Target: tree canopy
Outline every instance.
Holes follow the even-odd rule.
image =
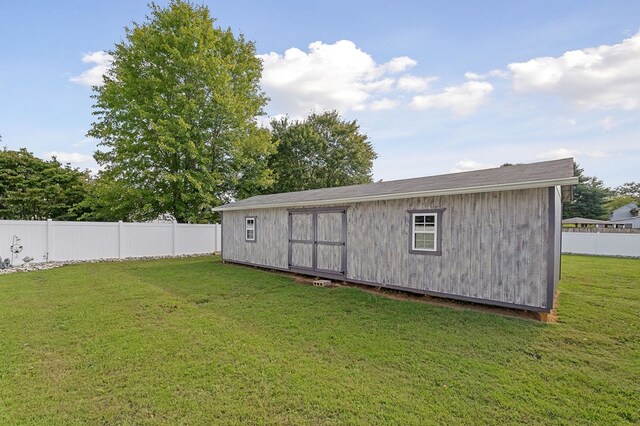
[[[627,182],[617,187],[612,190],[612,196],[607,201],[605,205],[606,209],[610,213],[618,208],[631,203],[635,203],[636,205],[640,205],[640,183],[633,182]]]
[[[615,188],[613,191],[616,196],[626,196],[634,198],[636,202],[640,202],[640,182],[630,181],[632,182],[627,182]]]
[[[109,52],[114,61],[104,78],[104,85],[94,87],[94,114],[97,118],[87,134],[99,140],[100,149],[94,156],[103,169],[90,202],[96,217],[107,219],[148,220],[168,212],[180,222],[199,222],[215,220],[212,208],[233,198],[242,198],[253,194],[260,188],[269,186],[273,180],[267,166],[267,158],[275,149],[267,130],[257,127],[256,117],[261,115],[267,99],[259,88],[262,66],[256,55],[254,43],[232,33],[230,29],[216,28],[207,8],[179,0],[172,0],[165,9],[151,3],[151,11],[145,22],[126,29],[126,38]]]
[[[79,204],[86,196],[88,187],[89,173],[60,163],[54,158],[48,161],[36,157],[24,148],[16,151],[4,149],[0,151],[0,219],[7,220],[42,220],[46,219],[65,220],[75,220],[85,212]]]
[[[604,186],[602,181],[595,177],[585,176],[583,170],[578,163],[574,162],[574,176],[578,177],[579,183],[573,187],[573,201],[563,204],[563,218],[579,217],[593,219],[607,219],[607,211],[605,207],[605,203],[611,192]]]
[[[618,195],[620,196],[615,196],[608,199],[605,204],[605,207],[608,213],[610,213],[615,210],[621,207],[631,203],[637,203],[637,201],[634,197],[626,195]]]
[[[277,144],[277,152],[269,158],[269,166],[274,173],[275,182],[269,190],[274,193],[304,190],[366,183],[371,182],[373,161],[377,156],[367,136],[361,132],[356,121],[347,121],[342,119],[337,111],[330,111],[319,114],[312,113],[303,121],[292,121],[287,118],[272,120],[271,124],[273,141]]]

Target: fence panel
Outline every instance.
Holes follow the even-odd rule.
[[[49,250],[47,246],[47,221],[0,221],[0,257],[3,259],[8,258],[12,260],[14,264],[22,264],[22,259],[27,256],[34,258],[34,262],[42,262],[47,260],[47,254]],[[18,237],[23,248],[22,252],[13,257],[10,251],[14,235]]]
[[[175,246],[176,254],[194,254],[206,252],[213,252],[219,250],[219,245],[216,244],[218,225],[198,225],[176,224],[176,234]]]
[[[0,257],[12,259],[14,265],[21,265],[24,256],[34,257],[34,262],[104,259],[115,258],[155,256],[167,256],[187,254],[204,254],[219,251],[221,247],[220,242],[221,226],[217,224],[203,225],[165,223],[83,222],[33,221],[8,221],[0,220]],[[10,248],[14,234],[19,237],[24,250],[16,256],[11,257]]]
[[[82,222],[50,222],[53,229],[52,247],[50,258],[57,261],[80,260],[88,260],[112,258],[119,258],[118,223]]]
[[[123,223],[123,233],[124,241],[121,243],[123,252],[121,257],[139,257],[152,256],[173,255],[173,225],[161,223]]]
[[[640,257],[640,234],[612,233],[594,233],[562,232],[563,240],[562,250],[564,253],[587,254],[609,256],[623,256]]]

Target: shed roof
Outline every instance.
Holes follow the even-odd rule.
[[[255,196],[215,208],[215,211],[254,209],[278,207],[308,206],[328,204],[360,202],[421,197],[497,191],[545,187],[576,184],[578,180],[573,174],[573,158],[564,159],[465,172],[373,183],[294,192]]]

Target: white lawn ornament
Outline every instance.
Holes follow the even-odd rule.
[[[10,248],[11,254],[12,252],[12,265],[13,263],[13,259],[16,258],[19,253],[23,251],[23,247],[20,243],[20,239],[15,235],[14,234],[12,244]]]

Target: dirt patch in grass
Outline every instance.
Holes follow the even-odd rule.
[[[533,320],[541,320],[539,313],[535,312],[489,305],[478,303],[457,300],[434,296],[417,294],[412,292],[365,285],[361,284],[345,282],[340,282],[337,286],[357,288],[369,293],[378,295],[392,299],[423,303],[431,305],[450,308],[460,310],[469,310],[481,312],[486,312],[498,315]]]
[[[550,323],[557,323],[557,310],[558,292],[554,298],[554,307],[551,313],[542,313],[470,302],[414,293],[412,292],[386,288],[381,286],[374,286],[349,282],[334,280],[328,288],[335,287],[346,287],[357,288],[365,292],[377,295],[391,299],[422,303],[438,306],[461,310],[470,310],[482,312],[486,312],[502,316],[513,317]],[[281,271],[273,271],[279,275],[291,278],[297,283],[308,285],[312,285],[317,278],[300,274]],[[264,269],[247,265],[241,265],[249,268],[260,269]]]

